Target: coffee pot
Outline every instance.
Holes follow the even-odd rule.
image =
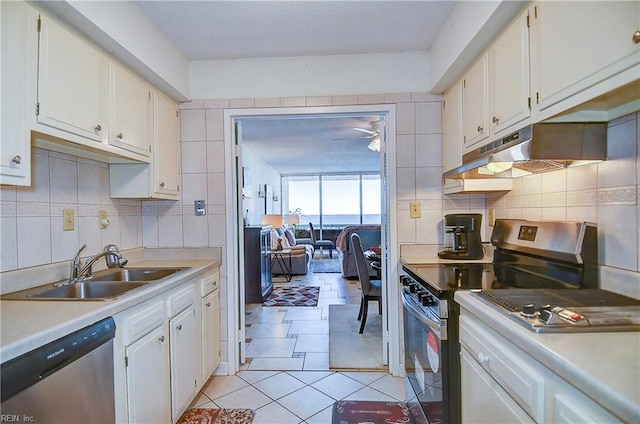
[[[482,245],[480,232],[482,216],[481,214],[447,214],[445,217],[445,237],[444,250],[438,253],[439,257],[445,259],[481,259],[484,255],[484,250]]]

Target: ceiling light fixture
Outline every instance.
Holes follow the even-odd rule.
[[[379,137],[376,137],[368,144],[367,148],[375,152],[380,152],[381,145]]]

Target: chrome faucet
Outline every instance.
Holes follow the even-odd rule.
[[[101,252],[88,259],[83,267],[81,263],[80,253],[88,246],[84,243],[77,252],[71,262],[70,273],[69,280],[59,285],[65,285],[90,280],[93,278],[92,271],[92,266],[96,261],[102,257],[105,257],[108,268],[122,268],[129,262],[120,254],[118,247],[114,244],[106,245]]]

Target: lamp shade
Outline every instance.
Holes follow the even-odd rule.
[[[295,225],[299,224],[299,215],[297,214],[286,214],[288,215],[284,215],[284,223],[287,225]]]
[[[282,215],[271,214],[267,214],[262,216],[262,225],[270,225],[274,227],[275,228],[281,227],[283,224],[283,219]]]

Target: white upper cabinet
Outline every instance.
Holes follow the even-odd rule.
[[[180,157],[179,152],[178,133],[179,129],[178,122],[178,113],[177,104],[171,99],[156,91],[154,102],[154,135],[155,147],[153,151],[154,177],[154,192],[157,197],[172,199],[177,199],[179,191],[179,161]]]
[[[491,139],[493,140],[502,135],[518,129],[524,121],[530,118],[530,61],[529,46],[528,13],[521,16],[509,27],[501,35],[489,50],[489,88]]]
[[[151,155],[152,129],[152,102],[151,89],[149,85],[121,66],[113,62],[111,63],[110,82],[111,94],[110,99],[111,103],[110,107],[112,119],[109,135],[109,144],[146,156]]]
[[[1,13],[1,76],[1,98],[0,169],[0,184],[24,186],[31,186],[31,145],[29,125],[27,119],[29,109],[33,115],[36,106],[29,96],[30,79],[35,77],[35,65],[37,58],[37,12],[25,3],[4,1],[0,3]]]
[[[451,87],[448,91],[444,93],[443,124],[444,131],[443,136],[443,171],[449,171],[462,165],[462,92],[462,83],[459,81]]]
[[[79,37],[49,18],[41,16],[37,99],[38,105],[37,122],[99,143],[106,141],[106,133],[108,122],[107,100],[108,90],[108,59],[94,47]]]
[[[489,108],[488,65],[488,55],[484,52],[463,78],[462,115],[463,122],[462,126],[464,150],[465,152],[474,148],[481,144],[482,141],[489,142]]]
[[[531,11],[532,94],[534,98],[534,119],[539,120],[547,118],[640,78],[640,34],[634,36],[640,29],[640,1],[575,2],[536,2]]]

